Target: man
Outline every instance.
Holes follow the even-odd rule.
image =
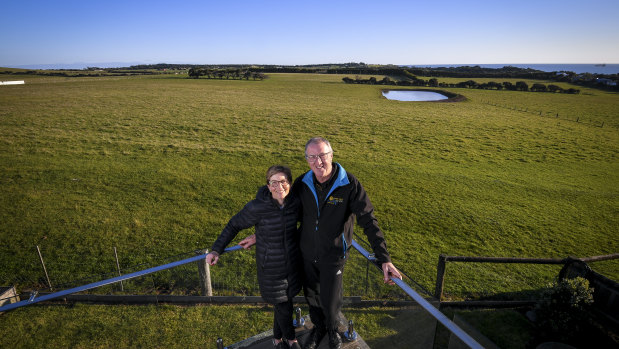
[[[314,327],[306,344],[305,349],[315,349],[327,333],[330,348],[340,348],[342,341],[337,330],[342,303],[342,276],[353,234],[354,216],[368,238],[378,262],[382,265],[385,283],[393,284],[390,277],[401,278],[400,274],[391,261],[387,250],[383,232],[379,228],[373,212],[373,207],[364,189],[357,179],[339,164],[333,162],[333,151],[329,142],[321,137],[314,137],[307,142],[305,148],[305,157],[310,168],[308,172],[296,179],[292,189],[302,202],[302,215],[300,231],[300,245],[306,277],[304,285],[304,293],[309,306],[309,311]]]

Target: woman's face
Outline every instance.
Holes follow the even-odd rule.
[[[271,193],[273,198],[281,203],[282,203],[285,197],[289,194],[290,188],[290,184],[287,179],[284,173],[279,172],[273,175],[269,178],[269,182],[268,187]]]

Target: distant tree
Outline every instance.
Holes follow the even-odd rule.
[[[195,78],[195,79],[199,78],[200,74],[199,69],[193,67],[191,68],[190,68],[188,72],[188,76],[191,78]]]
[[[262,80],[267,77],[262,73],[260,72],[252,72],[252,76],[253,80]]]
[[[503,85],[499,83],[492,81],[491,81],[486,84],[488,89],[494,89],[501,90],[503,87]]]
[[[431,78],[428,82],[428,86],[433,87],[438,87],[438,79],[434,78]]]
[[[472,80],[467,80],[469,81],[459,82],[457,85],[457,87],[464,88],[476,88],[478,85],[478,83]]]
[[[369,82],[369,83],[373,85],[377,83],[377,79],[374,77],[370,77]]]
[[[529,88],[527,83],[523,81],[518,81],[515,86],[516,88],[516,90],[523,91],[529,91]]]
[[[350,84],[354,82],[354,80],[348,77],[345,77],[342,79],[344,83]]]
[[[547,86],[549,91],[554,93],[555,92],[562,92],[563,90],[562,88],[556,85],[552,84]]]
[[[505,89],[508,90],[514,90],[516,89],[514,85],[510,82],[503,82],[502,84]]]
[[[530,90],[536,92],[546,92],[547,90],[547,89],[546,85],[539,83],[535,83],[531,86]]]

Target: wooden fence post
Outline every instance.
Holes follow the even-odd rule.
[[[210,271],[210,266],[206,261],[206,257],[197,261],[200,281],[201,290],[202,296],[213,296]],[[197,254],[204,254],[204,255],[208,254],[208,249],[203,251],[198,251]]]
[[[446,265],[446,257],[444,254],[440,254],[438,263],[437,268],[437,274],[436,283],[435,296],[439,301],[440,302],[442,297],[444,284],[444,280]]]

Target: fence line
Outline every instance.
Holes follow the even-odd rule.
[[[179,266],[197,261],[205,258],[204,253],[196,256],[182,260],[154,267],[128,274],[88,284],[56,292],[38,297],[36,297],[37,293],[32,293],[29,299],[0,307],[0,312],[56,298],[111,284],[145,275],[151,274],[155,272],[173,268]],[[241,246],[237,245],[227,249],[223,252],[229,252],[241,249]]]
[[[553,118],[558,118],[562,120],[585,124],[601,128],[605,127],[605,121],[599,122],[601,123],[593,122],[593,118],[589,117],[589,122],[585,122],[584,116],[580,116],[576,115],[573,120],[567,116],[564,117],[559,115],[559,113],[555,112],[547,112],[535,110],[527,108],[523,108],[515,106],[503,105],[499,103],[487,101],[481,101],[483,103],[500,108],[522,112],[528,113],[534,115],[539,115],[540,117]],[[619,125],[614,125],[610,127],[619,128]]]
[[[506,263],[529,264],[565,265],[571,258],[556,259],[542,258],[525,258],[503,257],[484,257],[462,256],[448,256],[441,253],[437,266],[437,274],[435,292],[434,296],[440,301],[441,301],[443,295],[444,283],[447,262],[482,263]],[[593,262],[617,259],[619,259],[619,253],[606,255],[580,258],[576,259],[586,262]]]
[[[37,293],[32,293],[28,300],[20,301],[6,305],[0,307],[0,312],[6,311],[44,301],[55,299],[75,293],[134,278],[151,274],[159,271],[171,269],[186,264],[205,260],[204,250],[203,252],[193,257],[181,260],[120,276],[48,294],[37,297]],[[400,279],[391,278],[408,296],[412,298],[436,319],[440,322],[462,341],[471,348],[478,349],[484,348],[467,333],[449,319],[437,308],[433,306],[416,292],[407,284]],[[353,239],[352,246],[367,260],[380,269],[374,257],[372,256]],[[241,249],[241,246],[237,245],[227,249],[223,252],[229,252]],[[153,298],[155,302],[158,302],[159,296],[155,295]]]

